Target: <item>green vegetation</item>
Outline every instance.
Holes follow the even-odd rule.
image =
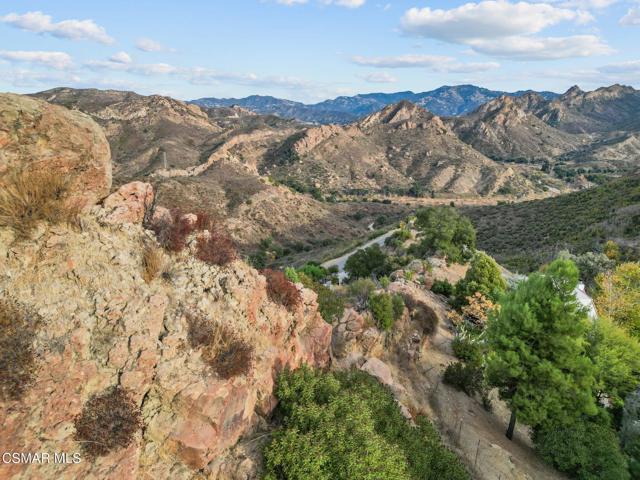
[[[341,318],[345,307],[345,298],[339,293],[314,280],[302,272],[297,272],[300,282],[302,282],[305,287],[314,291],[317,295],[318,308],[321,315],[326,322],[331,323]]]
[[[578,270],[572,262],[565,260],[555,260],[543,273],[534,273],[503,298],[500,308],[489,321],[487,328],[488,351],[486,372],[489,383],[497,387],[501,398],[507,402],[512,412],[512,421],[507,435],[511,438],[516,417],[534,428],[546,423],[561,421],[597,413],[593,391],[595,380],[595,367],[587,354],[586,341],[588,326],[586,312],[579,308],[575,300],[574,291],[578,282]]]
[[[421,232],[421,242],[411,248],[410,252],[421,257],[428,255],[444,255],[449,262],[462,263],[470,258],[476,246],[476,233],[469,219],[463,216],[453,207],[435,207],[420,209],[416,215],[415,227]]]
[[[349,257],[345,265],[345,270],[349,275],[350,279],[365,278],[372,275],[385,276],[391,273],[391,267],[385,254],[381,249],[379,245],[375,244],[367,248],[359,250]]]
[[[382,330],[389,330],[392,328],[394,320],[394,307],[391,295],[384,293],[377,294],[371,293],[369,297],[368,305],[378,326]]]
[[[462,306],[468,303],[467,297],[472,297],[477,292],[492,300],[497,300],[501,294],[503,294],[507,286],[505,281],[502,276],[500,269],[496,262],[489,256],[481,252],[476,252],[471,261],[470,267],[467,271],[464,278],[457,283],[455,289],[455,305]]]
[[[436,279],[433,283],[431,290],[434,293],[442,295],[449,297],[453,294],[454,290],[453,286],[447,279],[441,280]]]
[[[633,209],[625,208],[640,203],[640,176],[636,175],[615,180],[601,186],[548,199],[494,206],[468,208],[463,211],[471,218],[477,230],[479,248],[485,250],[507,268],[522,272],[530,272],[553,259],[559,250],[568,249],[575,254],[602,250],[606,240],[619,237],[637,242],[635,248],[628,247],[621,252],[622,259],[637,259],[638,251],[637,243],[640,239],[640,215],[633,213]]]
[[[279,410],[283,426],[275,433],[271,442],[265,449],[266,480],[377,480],[384,479],[413,480],[464,480],[470,478],[458,458],[443,446],[436,431],[425,417],[418,418],[415,426],[411,426],[403,416],[391,392],[365,373],[357,371],[337,373],[323,373],[304,367],[294,372],[284,370],[278,378],[276,394],[280,401]]]
[[[620,264],[615,270],[599,274],[596,278],[596,294],[594,301],[600,314],[609,318],[629,332],[633,336],[640,338],[640,263],[629,263]]]
[[[536,430],[534,438],[536,449],[547,462],[553,465],[559,470],[581,480],[626,480],[630,478],[627,466],[627,461],[622,453],[614,430],[608,426],[607,414],[602,414],[604,418],[576,419],[565,425],[546,426]]]

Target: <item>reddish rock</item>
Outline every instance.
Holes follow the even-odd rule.
[[[144,219],[146,213],[153,203],[154,197],[154,192],[151,184],[137,181],[122,185],[118,190],[107,197],[102,204],[106,212],[103,221],[110,224],[141,223]]]

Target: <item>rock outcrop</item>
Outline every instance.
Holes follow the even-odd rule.
[[[225,267],[207,264],[195,258],[196,239],[191,238],[182,253],[159,255],[162,264],[154,276],[145,271],[145,251],[155,247],[155,235],[140,224],[154,196],[150,185],[138,182],[125,185],[103,202],[82,215],[78,226],[40,224],[28,241],[17,241],[11,228],[0,228],[0,299],[9,299],[42,320],[29,331],[32,350],[29,378],[25,375],[22,395],[0,397],[1,452],[28,452],[67,453],[71,463],[50,461],[0,465],[0,477],[20,479],[47,478],[68,479],[221,478],[219,458],[244,435],[250,434],[275,407],[274,380],[282,368],[296,368],[304,363],[317,367],[328,366],[332,328],[320,317],[315,293],[302,288],[300,304],[292,311],[269,300],[264,276],[238,259]],[[29,165],[39,156],[53,175],[75,174],[70,195],[93,203],[108,194],[110,179],[104,160],[109,148],[95,123],[83,115],[22,97],[2,96],[19,112],[2,111],[3,170]],[[90,457],[76,433],[76,420],[90,400],[115,388],[124,389],[141,413],[142,427],[126,447],[110,449],[106,456]],[[196,316],[249,345],[252,352],[241,373],[225,375],[214,369],[204,348],[195,343],[192,318]],[[73,454],[79,454],[79,463],[73,463]],[[9,362],[9,368],[21,368],[14,362]]]
[[[49,172],[53,175],[63,176],[69,180],[69,188],[73,192],[69,201],[80,207],[90,206],[108,195],[111,187],[111,157],[109,144],[101,128],[87,115],[29,97],[11,94],[0,94],[0,175],[13,169],[20,168]]]

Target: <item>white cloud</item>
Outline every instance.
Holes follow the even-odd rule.
[[[564,21],[586,22],[593,19],[590,14],[555,7],[547,4],[522,2],[512,3],[502,0],[465,4],[459,7],[448,10],[425,8],[412,8],[405,13],[401,22],[401,29],[407,33],[457,43],[462,43],[474,39],[492,39],[533,34]]]
[[[52,22],[52,17],[39,11],[22,14],[12,13],[0,17],[0,21],[21,29],[41,34],[49,34],[55,37],[76,40],[87,40],[94,41],[105,44],[110,44],[115,41],[107,34],[105,29],[89,19],[85,20],[64,20],[56,23]]]
[[[577,35],[566,37],[543,37],[545,38],[520,36],[503,38],[498,41],[494,40],[476,40],[469,43],[475,51],[489,55],[517,60],[552,60],[610,54],[614,51],[595,35]]]
[[[0,58],[8,61],[29,63],[39,65],[61,70],[69,68],[72,64],[72,59],[67,53],[54,51],[0,51]]]
[[[313,83],[295,77],[277,76],[260,76],[252,73],[246,74],[242,74],[223,72],[205,68],[197,67],[185,71],[191,84],[198,85],[213,85],[226,82],[241,85],[298,89],[309,89],[315,86]]]
[[[372,83],[393,83],[398,82],[396,78],[390,74],[386,72],[374,72],[369,74],[359,77],[363,79],[367,82]]]
[[[350,60],[357,65],[374,67],[379,68],[429,68],[447,62],[453,61],[453,57],[428,55],[418,55],[409,54],[389,57],[371,57],[355,56]]]
[[[340,6],[348,8],[357,8],[363,6],[366,2],[366,0],[320,0],[321,3],[325,5],[333,5]],[[306,4],[308,3],[308,0],[276,0],[276,3],[283,5],[290,6]]]
[[[92,70],[106,70],[117,71],[140,75],[150,76],[164,75],[178,73],[182,70],[174,66],[165,63],[145,64],[127,63],[110,59],[106,61],[89,61],[84,64],[86,67]]]
[[[349,8],[357,8],[363,6],[367,0],[323,0],[323,3],[329,5],[333,4],[334,5],[341,6]]]
[[[468,73],[484,71],[500,68],[500,64],[495,62],[477,63],[464,63],[456,61],[454,57],[427,55],[408,54],[388,57],[371,57],[355,56],[351,58],[352,62],[358,65],[379,68],[425,68],[435,72],[458,73]]]
[[[124,51],[120,51],[111,56],[109,59],[112,62],[125,64],[129,64],[133,61],[130,55]]]
[[[58,85],[67,84],[67,85],[74,84],[80,81],[80,77],[74,74],[67,72],[48,72],[34,71],[23,69],[14,69],[12,70],[0,71],[0,80],[9,83],[15,87],[24,88],[40,88],[44,86]]]
[[[169,48],[154,40],[149,38],[141,38],[136,41],[136,48],[142,51],[147,52],[173,52],[176,50]]]
[[[583,10],[593,10],[591,9],[599,10],[607,8],[619,2],[619,0],[547,0],[543,3],[557,4],[561,7],[570,8],[577,8]]]
[[[407,11],[401,20],[401,28],[405,33],[439,40],[451,43],[470,46],[473,52],[517,60],[550,60],[608,54],[613,51],[605,42],[595,35],[577,35],[562,37],[540,37],[535,35],[546,29],[562,22],[582,24],[592,21],[594,17],[584,10],[557,7],[548,3],[531,3],[523,1],[516,3],[505,0],[488,0],[475,3],[468,3],[448,10],[425,8],[413,8]],[[615,0],[568,0],[560,2],[561,6],[576,6],[602,8],[615,2]]]
[[[630,8],[625,16],[620,19],[620,24],[627,26],[640,26],[640,7],[634,7]]]
[[[606,65],[599,67],[598,70],[603,73],[610,73],[614,74],[621,73],[640,73],[640,60],[635,60],[633,61],[629,61]]]

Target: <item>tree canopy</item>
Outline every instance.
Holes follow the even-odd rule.
[[[439,254],[446,256],[447,260],[456,263],[462,263],[470,258],[476,246],[476,232],[469,219],[463,216],[453,207],[444,206],[425,208],[417,211],[415,225],[421,231],[422,239],[418,245],[414,246],[413,251],[421,255],[430,254],[428,255]]]
[[[596,278],[597,292],[594,301],[599,314],[607,317],[622,327],[634,336],[640,337],[640,263],[634,262],[620,264],[613,272],[600,273]]]
[[[500,397],[506,401],[514,414],[525,423],[534,427],[549,421],[561,422],[569,416],[592,415],[597,411],[593,392],[595,385],[595,366],[586,351],[587,345],[586,334],[589,328],[586,312],[578,305],[574,293],[578,280],[578,271],[574,263],[567,260],[556,260],[542,273],[533,273],[514,290],[503,297],[500,309],[495,311],[487,326],[488,355],[486,361],[486,372],[489,382],[498,388]]]

